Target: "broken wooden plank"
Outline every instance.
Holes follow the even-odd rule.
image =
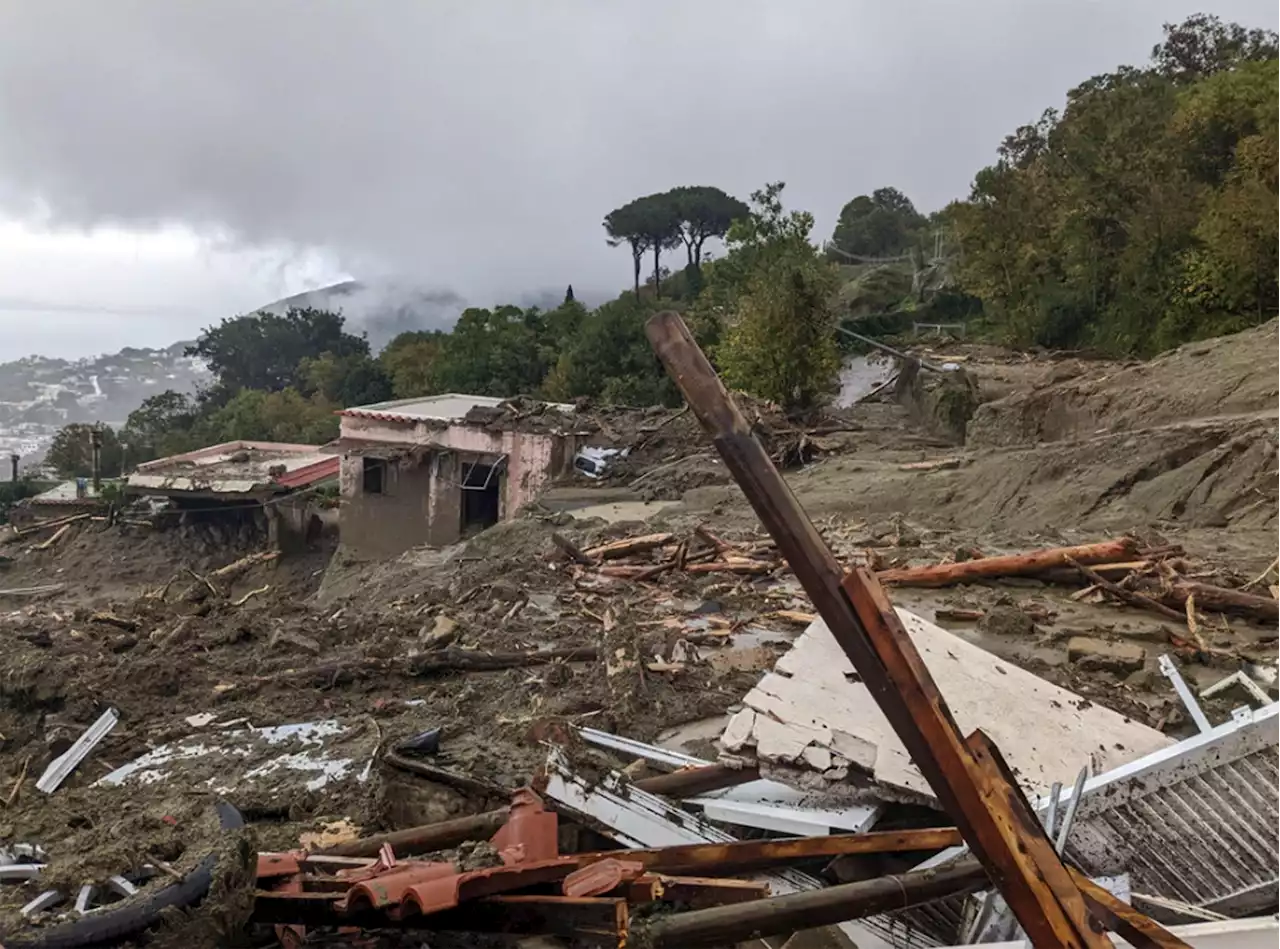
[[[583,553],[594,560],[611,560],[649,551],[674,543],[675,537],[670,533],[655,533],[636,537],[623,539],[586,549]]]
[[[880,583],[919,587],[938,587],[1006,577],[1034,575],[1055,568],[1070,566],[1071,560],[1084,564],[1112,563],[1132,560],[1137,550],[1137,543],[1129,537],[1094,544],[1046,549],[1021,554],[982,558],[954,563],[890,569],[878,572],[876,576]]]
[[[1018,788],[1004,771],[1003,760],[980,731],[967,741],[962,738],[949,709],[885,593],[870,570],[856,568],[845,578],[844,587],[891,680],[911,707],[942,772],[956,809],[952,815],[965,831],[965,840],[987,868],[992,880],[1035,946],[1051,947],[1109,947],[1111,941],[1091,928],[1082,898],[1070,887],[1064,866]]]
[[[1136,949],[1191,949],[1191,946],[1127,903],[1121,900],[1077,870],[1069,869],[1069,873],[1092,911],[1109,929],[1119,934]]]
[[[711,438],[715,447],[836,639],[840,643],[933,790],[999,886],[1026,931],[1040,947],[1109,947],[1107,938],[1077,924],[1073,913],[1059,902],[1059,895],[1044,883],[1043,868],[1030,863],[1017,838],[1018,828],[988,789],[979,786],[972,759],[942,699],[873,575],[855,571],[842,583],[842,569],[757,440],[678,314],[666,311],[650,319],[645,330],[655,350]],[[1132,541],[1120,542],[1125,554],[1108,558],[1116,561],[1130,556]],[[864,624],[875,621],[884,635],[875,639]]]
[[[58,543],[71,529],[72,524],[65,524],[59,528],[44,542],[33,545],[32,549],[41,551],[49,549]]]

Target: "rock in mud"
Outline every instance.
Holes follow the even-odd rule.
[[[1143,648],[1132,643],[1118,642],[1111,642],[1087,636],[1076,636],[1069,640],[1067,646],[1069,660],[1085,671],[1106,671],[1121,674],[1127,674],[1141,669],[1145,662],[1146,654]]]
[[[995,606],[988,610],[978,624],[978,628],[983,632],[994,635],[1029,638],[1035,636],[1035,624],[1033,618],[1017,607]]]

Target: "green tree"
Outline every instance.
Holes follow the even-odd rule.
[[[841,361],[835,338],[835,312],[832,303],[837,284],[834,268],[823,260],[809,240],[814,218],[808,212],[785,212],[781,198],[784,183],[776,182],[753,194],[751,214],[731,227],[723,278],[734,281],[727,298],[732,299],[737,316],[725,326],[723,341],[715,352],[727,382],[733,387],[776,402],[789,411],[805,411],[820,403],[833,391]]]
[[[1247,29],[1239,24],[1222,22],[1216,15],[1195,14],[1179,24],[1165,23],[1164,39],[1153,48],[1151,56],[1155,68],[1161,75],[1179,82],[1190,82],[1250,62],[1264,62],[1277,59],[1277,38],[1275,32],[1258,29]]]
[[[42,488],[29,478],[21,477],[16,480],[0,482],[0,525],[8,522],[10,509],[19,502],[41,493]]]
[[[434,379],[440,390],[503,397],[532,392],[538,388],[548,368],[542,358],[538,343],[539,314],[535,311],[527,312],[513,305],[493,309],[469,308],[461,314],[452,332],[445,337],[442,350],[434,364]]]
[[[1185,256],[1182,286],[1160,327],[1159,342],[1166,345],[1243,328],[1265,320],[1274,313],[1280,291],[1277,286],[1276,249],[1280,234],[1277,227],[1277,142],[1280,137],[1277,102],[1280,98],[1275,63],[1249,62],[1234,70],[1216,73],[1183,93],[1174,122],[1175,132],[1184,138],[1194,175],[1212,186],[1192,235],[1196,243]]]
[[[870,196],[861,195],[848,202],[841,211],[832,239],[833,246],[844,255],[856,257],[889,257],[903,254],[916,243],[927,222],[908,198],[894,187],[876,189]]]
[[[566,400],[578,397],[596,397],[608,403],[635,405],[678,404],[679,395],[658,361],[645,334],[645,322],[656,310],[656,304],[628,294],[616,300],[605,304],[584,319],[580,329],[561,353],[544,382],[544,394],[551,399]]]
[[[91,432],[100,426],[86,423],[70,423],[56,433],[45,458],[46,463],[53,467],[63,478],[91,477],[93,473]],[[101,426],[100,471],[101,477],[118,477],[123,473],[124,455],[123,447],[117,432],[109,426]]]
[[[640,294],[640,284],[644,257],[651,246],[637,202],[632,202],[608,213],[605,218],[603,224],[607,234],[607,244],[612,247],[627,246],[631,252],[633,267],[633,291],[637,298]]]
[[[717,188],[709,186],[687,186],[676,188],[667,193],[673,204],[679,231],[679,236],[687,251],[687,266],[697,270],[701,268],[704,244],[710,238],[724,238],[734,221],[748,216],[750,210],[745,203]]]
[[[328,351],[318,356],[304,358],[297,368],[301,393],[308,397],[319,395],[328,402],[343,407],[360,406],[387,400],[393,397],[393,380],[382,363],[365,354],[354,354],[338,357]]]
[[[243,440],[266,441],[320,445],[337,437],[339,426],[336,411],[340,407],[318,395],[308,399],[292,387],[281,390],[242,389],[223,405],[212,412],[200,425],[205,444]]]
[[[129,415],[120,437],[126,448],[127,457],[132,464],[196,449],[194,430],[199,418],[199,407],[191,397],[172,390],[167,390],[147,399]]]
[[[409,331],[396,336],[384,349],[379,357],[392,382],[394,398],[407,398],[434,394],[441,391],[436,378],[436,364],[442,352],[447,334],[439,330],[429,331]]]
[[[204,330],[195,344],[186,350],[186,355],[203,358],[217,379],[222,396],[230,396],[240,389],[277,390],[301,384],[298,368],[305,358],[315,359],[328,352],[339,359],[355,356],[369,356],[368,340],[345,332],[343,316],[338,313],[307,307],[290,309],[283,315],[265,312],[223,320],[218,326]]]

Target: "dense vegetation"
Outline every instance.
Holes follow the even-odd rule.
[[[1036,123],[1019,128],[1002,143],[996,164],[977,173],[970,199],[946,209],[960,245],[958,283],[982,300],[986,321],[1011,341],[1058,347],[1087,345],[1115,354],[1149,354],[1188,340],[1239,330],[1277,314],[1277,50],[1275,34],[1224,24],[1212,17],[1196,16],[1166,31],[1147,68],[1126,67],[1090,79],[1069,92],[1063,111],[1047,110]]]
[[[657,308],[681,309],[730,384],[801,411],[820,403],[832,389],[840,361],[834,325],[845,318],[871,333],[893,331],[905,316],[941,322],[970,321],[973,329],[1018,346],[1089,347],[1115,355],[1145,355],[1189,340],[1232,331],[1270,319],[1277,310],[1277,36],[1197,15],[1166,30],[1148,66],[1095,76],[1069,92],[1062,112],[1051,109],[1004,140],[995,164],[977,172],[969,198],[926,216],[892,186],[854,197],[842,209],[831,239],[820,249],[811,242],[812,214],[783,209],[780,181],[753,194],[749,205],[713,186],[682,187],[635,199],[604,216],[605,240],[632,255],[632,287],[591,312],[573,298],[572,287],[556,309],[468,308],[450,331],[403,332],[375,356],[363,338],[347,332],[341,314],[308,309],[235,317],[205,331],[190,351],[209,363],[217,382],[193,399],[170,392],[150,399],[104,442],[104,468],[238,438],[318,443],[337,434],[336,410],[342,406],[453,391],[499,396],[526,394],[564,401],[582,397],[624,404],[674,403],[678,397],[644,339],[644,322]],[[50,458],[66,474],[86,474],[87,431],[69,425]],[[673,273],[662,265],[663,254],[685,247],[685,266]],[[705,243],[722,239],[726,253],[711,260]]]

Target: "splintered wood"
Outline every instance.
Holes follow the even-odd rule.
[[[1044,949],[1112,946],[1102,926],[1061,861],[995,750],[979,732],[966,741],[874,574],[859,568],[847,576],[771,462],[678,314],[667,312],[651,318],[646,330],[653,347],[806,592],[930,786],[1001,893],[1033,944]],[[1156,945],[1150,935],[1141,945]],[[1150,932],[1164,932],[1152,923]]]
[[[571,561],[593,571],[599,576],[640,582],[656,580],[669,573],[680,572],[697,575],[718,574],[757,576],[772,574],[783,566],[776,556],[771,542],[755,542],[735,543],[719,538],[704,526],[698,526],[689,537],[682,538],[672,533],[656,533],[616,540],[583,550],[563,535],[553,534],[553,541]]]

